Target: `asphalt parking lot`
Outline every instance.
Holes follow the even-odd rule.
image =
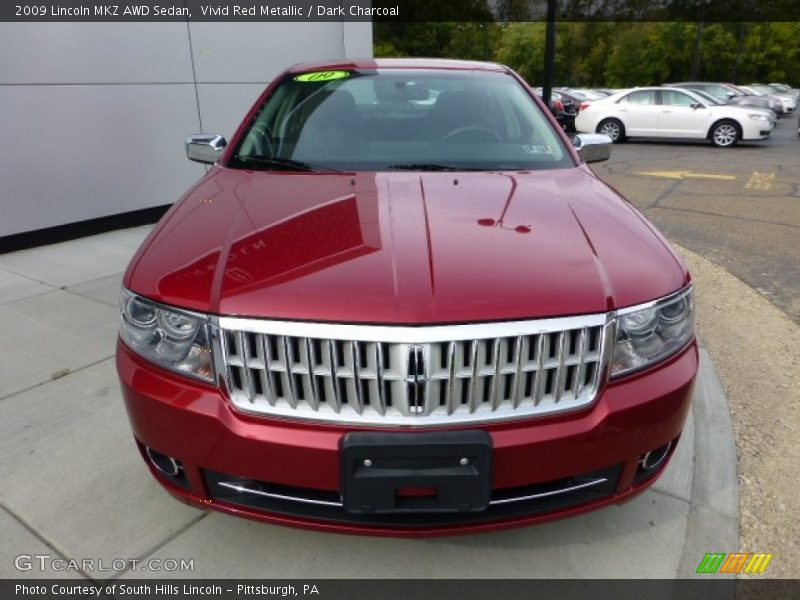
[[[49,571],[43,575],[100,578],[151,576],[244,577],[386,577],[573,577],[668,577],[691,575],[706,551],[735,549],[739,536],[739,496],[733,434],[722,389],[706,351],[693,411],[677,454],[664,478],[651,490],[631,502],[569,520],[498,533],[440,539],[390,540],[316,533],[249,522],[224,515],[196,511],[174,501],[151,479],[133,445],[114,371],[113,358],[121,271],[147,231],[146,227],[0,256],[0,325],[6,333],[3,347],[10,359],[0,363],[0,451],[5,458],[0,467],[0,577],[43,576],[39,571],[19,572],[13,565],[17,554],[49,553],[54,557],[103,560],[165,558],[194,559],[194,571],[152,573],[125,568],[68,573]],[[798,320],[798,248],[793,235],[800,226],[800,148],[794,119],[781,121],[772,140],[722,151],[702,144],[629,143],[615,147],[611,161],[598,165],[597,172],[623,192],[673,240],[733,272]]]
[[[800,323],[800,245],[797,240],[800,233],[800,138],[797,131],[797,115],[779,120],[769,140],[743,143],[731,149],[718,149],[705,142],[666,142],[632,141],[614,146],[611,161],[594,165],[594,170],[608,182],[624,193],[669,239],[712,260],[770,299],[796,322]]]
[[[675,143],[633,142],[615,146],[610,161],[596,165],[595,170],[643,211],[682,250],[695,280],[698,337],[710,353],[723,384],[733,420],[738,459],[740,506],[740,550],[767,548],[776,555],[769,577],[796,577],[800,564],[800,524],[792,517],[800,508],[794,473],[800,454],[796,438],[800,418],[800,256],[797,234],[800,223],[800,140],[797,135],[797,117],[780,120],[770,140],[745,144],[721,152],[703,142]]]

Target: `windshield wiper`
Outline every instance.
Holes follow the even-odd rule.
[[[287,158],[281,158],[253,155],[236,155],[235,158],[242,162],[249,163],[247,162],[280,167],[284,167],[290,170],[316,172],[326,172],[343,173],[343,171],[331,168],[325,167]]]
[[[401,170],[430,171],[480,171],[481,169],[442,164],[432,163],[409,163],[405,164],[388,165],[388,169]]]

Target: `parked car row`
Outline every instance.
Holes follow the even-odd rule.
[[[741,140],[758,140],[767,138],[775,126],[778,116],[792,114],[797,108],[798,92],[785,85],[765,85],[735,86],[731,84],[710,82],[681,82],[657,87],[642,87],[625,90],[598,100],[581,102],[574,124],[577,132],[605,133],[616,143],[632,137],[655,137],[664,138],[707,139],[718,147],[731,147]]]
[[[551,112],[564,130],[570,133],[575,133],[575,118],[581,103],[588,100],[599,100],[609,96],[622,90],[608,88],[599,89],[558,87],[553,89],[549,106]],[[538,87],[533,89],[540,97],[542,94],[542,88]]]
[[[773,129],[777,118],[790,115],[796,111],[800,91],[782,83],[740,85],[718,82],[686,81],[655,87],[641,87],[629,89],[589,88],[554,88],[550,105],[551,111],[564,129],[569,132],[597,132],[609,134],[616,143],[631,137],[660,137],[708,139],[720,146],[733,146],[740,140],[765,139]]]

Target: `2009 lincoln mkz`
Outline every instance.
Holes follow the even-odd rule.
[[[663,471],[680,438],[698,367],[690,276],[681,259],[652,224],[586,165],[609,157],[610,139],[596,134],[567,137],[525,81],[502,65],[463,61],[391,59],[300,64],[276,77],[228,142],[219,135],[194,135],[185,143],[189,158],[212,166],[164,216],[134,256],[123,280],[117,366],[136,444],[158,483],[189,504],[265,521],[340,532],[416,536],[487,530],[564,517],[627,500],[646,489]]]

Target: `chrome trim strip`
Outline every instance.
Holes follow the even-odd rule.
[[[313,409],[316,410],[319,405],[319,393],[314,364],[312,344],[311,338],[305,338],[305,349],[310,388],[312,392],[312,396],[309,401]]]
[[[264,378],[266,382],[265,395],[271,406],[275,406],[277,399],[274,386],[273,378],[273,374],[269,367],[271,362],[271,358],[269,348],[268,349],[269,344],[267,336],[261,336],[261,345],[264,364]]]
[[[338,353],[336,347],[335,341],[331,339],[327,339],[328,348],[331,366],[331,380],[333,387],[334,412],[337,414],[341,411],[342,404],[340,395],[339,384],[337,376],[338,362]]]
[[[670,452],[672,443],[670,440],[665,446],[662,455],[653,463],[648,465],[648,460],[653,453],[661,448],[646,452],[639,463],[645,471],[652,471],[660,466],[666,459]]]
[[[298,399],[295,387],[294,376],[292,369],[293,363],[293,359],[288,335],[283,337],[284,363],[289,393],[288,400],[293,409],[297,409]]]
[[[183,469],[183,468],[173,457],[160,453],[163,456],[168,459],[171,468],[171,472],[160,466],[153,455],[154,451],[149,446],[145,446],[145,451],[150,463],[157,471],[166,476],[171,477],[175,477],[179,475]]]
[[[614,313],[599,313],[587,315],[534,320],[478,323],[474,324],[424,326],[417,327],[382,325],[364,325],[266,320],[224,316],[211,318],[215,325],[223,329],[295,337],[307,337],[351,341],[417,344],[514,337],[604,325]]]
[[[318,500],[307,498],[274,493],[257,490],[238,484],[226,482],[219,482],[218,485],[241,493],[250,494],[281,500],[293,501],[307,504],[340,507],[343,506],[342,502]],[[608,478],[600,478],[573,486],[541,493],[489,501],[490,506],[506,504],[558,495],[598,485],[607,482]]]
[[[546,497],[566,493],[580,489],[594,486],[608,481],[608,478],[601,478],[570,487],[552,491],[518,497],[490,501],[489,505],[498,505]]]
[[[515,342],[515,361],[514,359],[515,369],[513,375],[513,383],[511,399],[513,408],[518,409],[521,399],[519,393],[521,379],[526,376],[522,369],[522,362],[523,336],[518,336]]]
[[[477,340],[472,340],[470,348],[470,360],[471,370],[469,382],[469,399],[468,403],[470,412],[474,412],[478,405],[477,398],[478,376],[478,367],[477,363],[478,357],[478,347],[480,342]],[[455,405],[452,406],[448,405],[448,414],[452,414],[455,409]]]
[[[683,295],[690,294],[692,293],[693,285],[689,283],[689,285],[671,294],[648,302],[619,309],[615,311],[616,316],[621,316],[656,306],[660,304],[668,303]]]
[[[580,333],[578,353],[579,358],[578,367],[578,371],[575,376],[574,395],[573,399],[577,399],[581,390],[585,376],[586,365],[585,363],[588,345],[588,339],[589,334],[587,328],[582,328]]]
[[[492,411],[496,410],[499,404],[498,396],[502,390],[500,390],[500,363],[501,339],[499,336],[493,341],[493,373],[490,385],[490,390],[489,395]]]
[[[543,381],[545,377],[544,372],[544,357],[546,337],[544,335],[540,335],[537,339],[536,359],[537,363],[534,377],[536,377],[532,385],[532,395],[534,402],[534,407],[538,407],[542,399],[543,393]]]
[[[448,376],[445,380],[440,382],[439,385],[446,385],[446,404],[448,415],[452,414],[456,409],[455,392],[456,385],[455,376],[455,366],[456,342],[451,342],[448,344],[447,355],[447,368]],[[470,413],[472,410],[472,406],[470,403]]]
[[[225,482],[219,482],[218,485],[238,492],[267,497],[275,499],[293,501],[307,504],[331,506],[340,507],[344,505],[340,502],[317,500],[307,498],[284,495],[270,492],[265,492],[261,490],[255,490],[242,485]]]
[[[376,383],[377,387],[377,395],[378,405],[377,409],[380,415],[384,416],[386,411],[387,401],[384,395],[384,375],[383,352],[383,344],[379,342],[375,344]]]

